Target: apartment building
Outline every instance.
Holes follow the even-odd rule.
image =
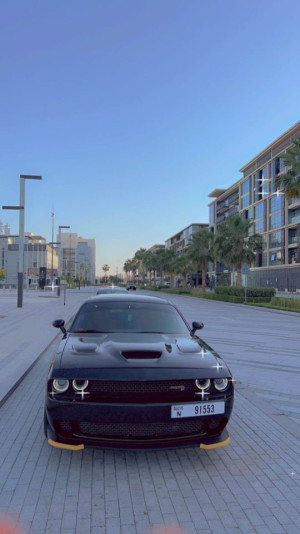
[[[165,241],[165,245],[166,249],[171,249],[177,254],[182,254],[185,250],[189,244],[192,234],[198,231],[202,228],[208,228],[209,225],[206,223],[193,223],[181,230]]]
[[[65,232],[60,233],[60,239],[62,250],[62,275],[67,279],[71,277],[78,278],[82,277],[84,281],[90,284],[94,284],[96,276],[96,263],[95,265],[96,250],[95,239],[84,238],[80,237],[77,233]],[[57,238],[58,241],[59,236]]]
[[[249,269],[245,265],[243,271],[248,274],[248,284],[274,287],[281,291],[293,291],[300,290],[300,198],[286,199],[284,194],[275,188],[275,180],[284,170],[284,154],[288,148],[292,147],[294,138],[300,135],[300,120],[298,122],[269,145],[240,169],[244,176],[227,189],[216,189],[208,195],[215,200],[209,204],[209,228],[216,234],[219,226],[227,217],[239,212],[244,219],[251,219],[254,223],[252,231],[262,235],[264,244],[263,252],[257,255],[255,264]],[[222,266],[217,263],[216,274],[222,271]]]

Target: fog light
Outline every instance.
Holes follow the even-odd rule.
[[[57,392],[61,393],[66,392],[69,386],[69,380],[65,379],[54,379],[52,385],[53,385],[53,389]]]
[[[83,380],[77,379],[79,380],[73,380],[72,384],[74,389],[77,391],[84,391],[88,386],[88,380]]]
[[[214,387],[219,391],[224,391],[228,386],[228,379],[226,378],[217,378],[219,379],[214,379]]]

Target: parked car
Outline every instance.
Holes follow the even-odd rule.
[[[202,323],[194,321],[191,328],[178,309],[166,299],[127,293],[94,296],[82,304],[71,325],[67,331],[63,319],[54,321],[53,326],[60,328],[63,334],[61,342],[48,370],[44,420],[45,433],[49,444],[55,447],[77,450],[89,446],[121,448],[162,448],[196,446],[206,449],[221,447],[230,443],[226,427],[233,407],[234,389],[232,376],[223,359],[196,334],[203,327]]]
[[[132,282],[128,282],[127,285],[127,290],[136,290],[136,285]]]
[[[124,287],[116,286],[106,286],[98,289],[96,294],[98,295],[103,294],[122,293],[126,293],[126,289]]]

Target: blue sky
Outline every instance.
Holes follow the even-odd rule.
[[[42,182],[26,181],[25,230],[51,238],[51,211],[54,206],[55,225],[71,225],[71,231],[96,240],[98,274],[104,262],[109,264],[111,274],[122,271],[123,263],[140,248],[163,242],[173,234],[193,222],[208,222],[208,195],[213,189],[227,187],[240,178],[239,168],[299,120],[300,86],[300,4],[298,0],[131,0],[51,0],[0,0],[0,205],[17,205],[19,201],[19,174],[42,174]],[[10,223],[12,232],[18,233],[18,212],[0,210],[0,220]]]

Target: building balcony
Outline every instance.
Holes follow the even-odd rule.
[[[288,217],[288,224],[291,224],[300,223],[300,214],[293,217],[291,216]]]
[[[288,204],[289,208],[293,206],[294,207],[298,206],[299,204],[300,206],[300,198],[292,198],[288,200]]]

